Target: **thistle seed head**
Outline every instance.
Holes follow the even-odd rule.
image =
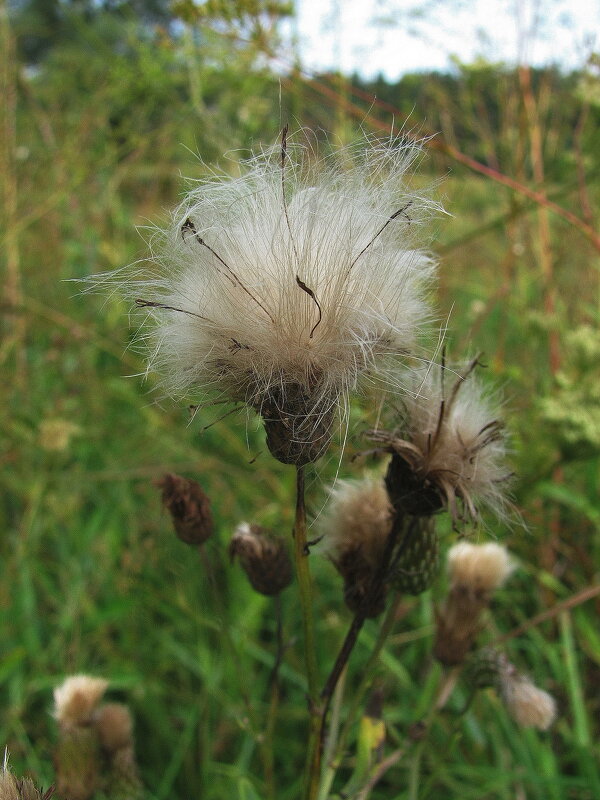
[[[172,227],[156,236],[153,275],[136,275],[125,281],[125,291],[154,323],[147,334],[152,352],[149,368],[162,374],[165,389],[172,395],[201,394],[245,403],[264,417],[268,430],[268,444],[275,457],[288,463],[304,464],[317,458],[330,441],[336,408],[346,409],[348,396],[364,375],[383,377],[388,360],[411,352],[429,314],[426,293],[436,265],[424,249],[423,224],[436,207],[426,196],[409,189],[407,176],[421,150],[407,141],[369,142],[363,147],[343,149],[325,160],[316,160],[308,147],[290,142],[285,131],[280,145],[241,164],[241,176],[217,175],[196,187],[173,215]]]
[[[322,523],[323,541],[322,550],[329,557],[344,580],[344,598],[350,611],[357,612],[370,588],[373,577],[380,564],[391,525],[391,507],[381,478],[369,477],[364,479],[352,481],[339,481],[330,491],[331,499]],[[386,587],[383,582],[366,614],[370,617],[377,617],[385,608]]]
[[[502,515],[507,506],[504,490],[511,475],[505,467],[506,445],[503,425],[473,377],[473,372],[478,363],[476,358],[461,373],[436,364],[406,377],[408,391],[403,400],[405,417],[398,432],[372,431],[371,438],[383,445],[393,455],[385,478],[391,501],[397,510],[416,515],[430,515],[444,508],[450,511],[454,519],[478,519],[480,506],[485,506]],[[453,373],[458,376],[447,389],[448,377]]]
[[[13,775],[6,763],[0,768],[0,800],[50,800],[53,794],[51,789],[43,795],[36,787],[32,780],[28,778],[19,779]]]
[[[495,543],[476,545],[466,542],[460,542],[451,548],[448,554],[448,569],[450,581],[450,589],[442,607],[437,614],[436,636],[434,646],[434,656],[442,663],[450,666],[463,663],[477,636],[481,629],[481,615],[488,606],[493,592],[501,586],[514,569],[514,565],[506,549]]]
[[[501,587],[515,569],[515,564],[507,549],[501,545],[491,542],[479,545],[464,541],[460,541],[448,550],[447,561],[448,572],[451,584],[451,590],[458,589],[462,592],[474,596],[483,596],[489,598],[492,592]]]

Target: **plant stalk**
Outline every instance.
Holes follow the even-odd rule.
[[[298,466],[296,474],[296,507],[293,533],[294,543],[294,557],[300,597],[300,607],[302,619],[304,650],[310,720],[305,776],[305,800],[314,800],[317,796],[320,766],[319,738],[321,713],[319,705],[318,678],[315,639],[315,632],[312,602],[312,584],[308,560],[305,501],[305,474],[303,466]]]

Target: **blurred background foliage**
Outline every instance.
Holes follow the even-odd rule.
[[[144,360],[131,348],[126,306],[118,299],[83,295],[71,279],[114,269],[146,256],[148,232],[180,198],[186,180],[205,177],[214,164],[231,171],[248,150],[275,142],[284,123],[311,128],[322,145],[402,128],[430,138],[417,180],[432,184],[452,216],[437,221],[433,249],[440,258],[439,320],[449,320],[448,347],[454,357],[483,350],[489,381],[501,387],[514,444],[515,498],[529,528],[508,530],[490,520],[488,532],[507,543],[522,565],[495,608],[490,640],[563,601],[572,606],[509,643],[511,658],[558,698],[560,718],[548,735],[516,730],[492,696],[484,694],[461,716],[461,696],[412,759],[402,761],[374,789],[374,798],[599,798],[600,640],[597,597],[580,606],[576,596],[598,584],[600,513],[598,494],[600,443],[599,235],[600,72],[596,55],[576,72],[488,63],[456,64],[450,73],[407,74],[394,83],[338,74],[308,74],[280,30],[294,12],[293,3],[274,0],[122,0],[3,0],[1,11],[2,278],[0,364],[1,563],[0,742],[8,746],[16,771],[29,771],[50,784],[54,727],[49,715],[51,688],[67,673],[83,671],[101,674],[134,706],[142,774],[153,798],[296,798],[304,759],[304,691],[298,642],[287,651],[282,673],[282,716],[275,733],[264,728],[276,632],[271,601],[254,595],[224,554],[231,530],[243,518],[289,532],[292,515],[290,471],[266,458],[256,421],[239,413],[217,422],[223,409],[205,409],[191,421],[187,410],[157,399],[151,376],[143,382]],[[423,717],[433,696],[437,668],[428,665],[435,600],[443,587],[406,604],[383,661],[384,710],[390,741],[402,741],[410,725]],[[198,561],[172,536],[152,481],[167,470],[197,477],[213,499],[220,534]],[[350,620],[332,567],[315,559],[323,677]],[[336,451],[311,477],[311,513],[317,516],[341,455]],[[357,473],[348,456],[365,446],[360,434],[370,423],[367,404],[355,406],[342,473]],[[348,677],[350,694],[376,633],[367,625]],[[290,589],[283,610],[292,637],[296,599]]]

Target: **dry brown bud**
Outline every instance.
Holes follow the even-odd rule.
[[[118,703],[109,703],[102,706],[98,711],[95,722],[103,749],[108,752],[112,753],[124,747],[130,747],[133,743],[133,722],[129,711],[126,706]]]
[[[209,499],[201,487],[196,481],[169,473],[155,483],[162,491],[162,503],[169,510],[177,536],[184,542],[191,545],[201,545],[213,534],[214,526]]]
[[[232,559],[238,558],[254,589],[260,593],[269,596],[278,594],[292,582],[293,573],[290,558],[286,547],[282,539],[274,536],[259,526],[242,522],[237,528],[232,538],[229,548],[229,552]]]

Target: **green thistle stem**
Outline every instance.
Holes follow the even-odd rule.
[[[303,466],[298,466],[296,476],[296,509],[293,533],[294,539],[294,556],[300,596],[300,605],[302,620],[306,673],[308,688],[308,699],[310,715],[310,726],[307,752],[305,794],[306,800],[315,800],[317,792],[320,768],[319,734],[320,730],[320,717],[317,662],[316,658],[315,631],[312,604],[312,584],[308,560],[305,502],[305,475]]]

